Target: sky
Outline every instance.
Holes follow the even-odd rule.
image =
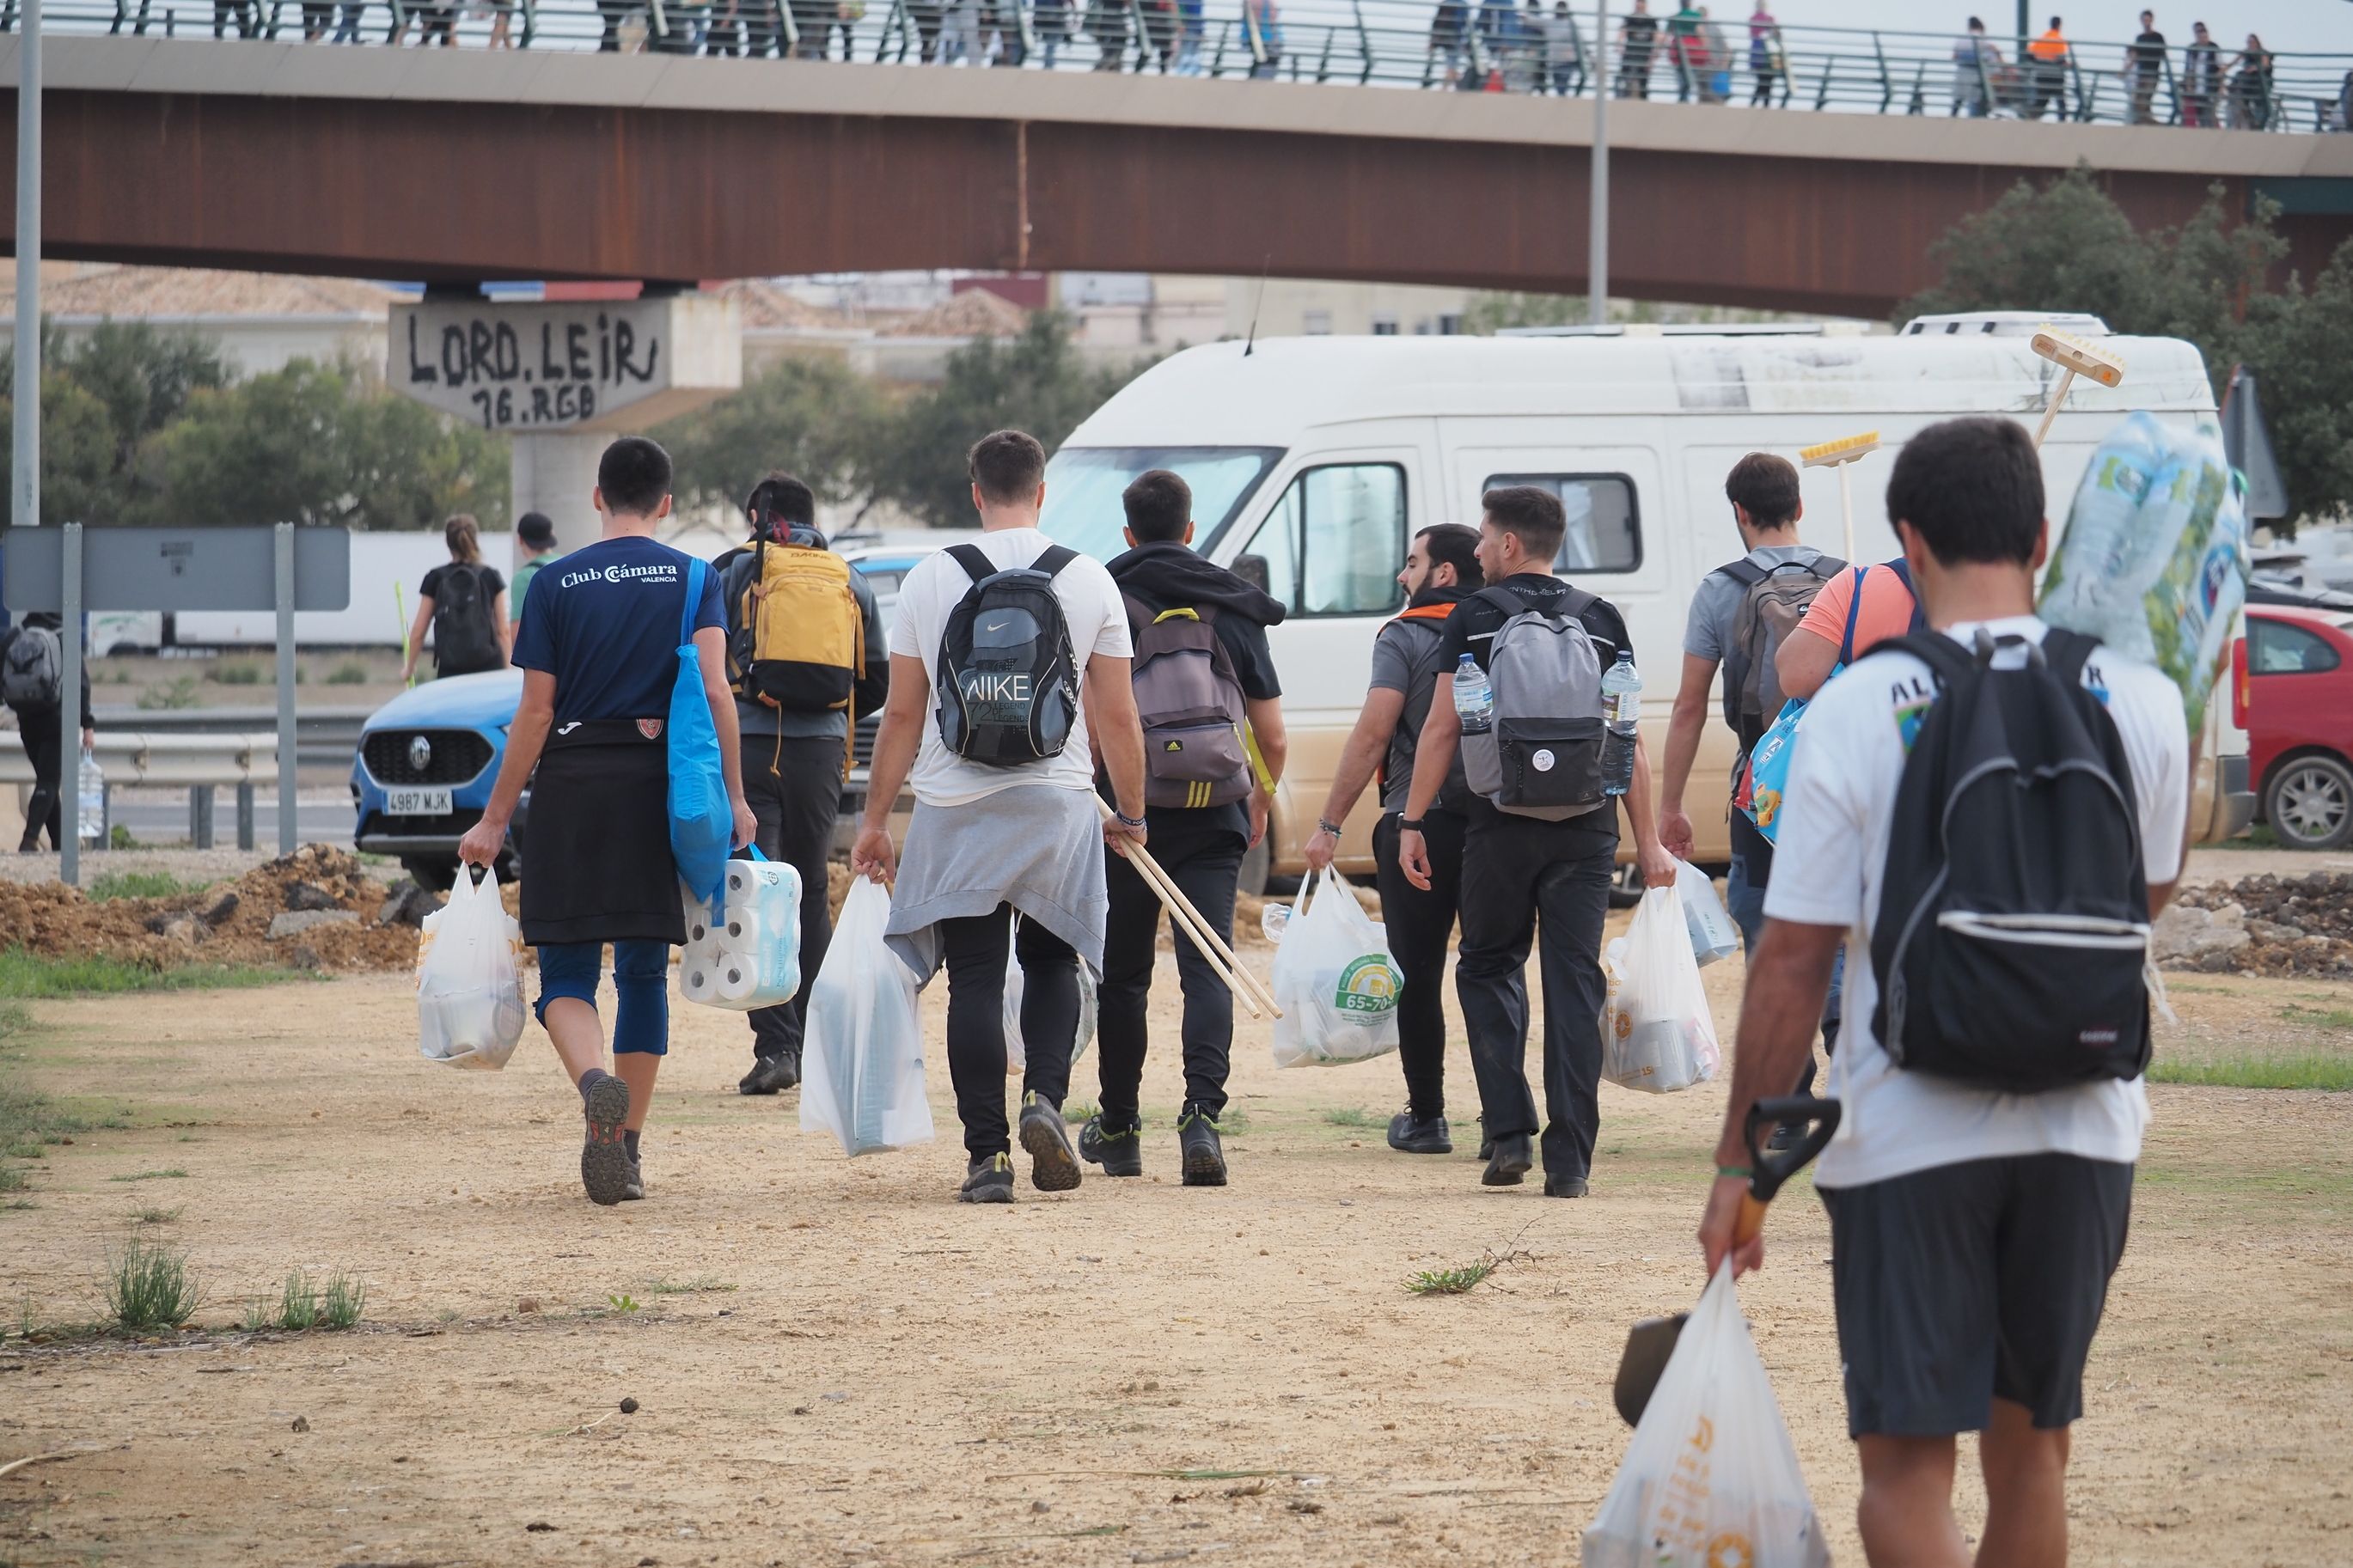
[[[2121,41],[2138,31],[2137,15],[2145,6],[2157,12],[2157,26],[2172,40],[2187,41],[2192,21],[2205,20],[2215,37],[2236,44],[2253,30],[2274,51],[2353,52],[2353,0],[2033,0],[2032,14],[2037,29],[2053,13],[2061,16],[2071,37]],[[2014,31],[2016,0],[1769,0],[1775,15],[1786,25],[1937,31],[1957,27],[1972,13],[1980,16],[1996,36]],[[1719,17],[1745,16],[1751,7],[1743,0],[1719,1],[1709,9]]]

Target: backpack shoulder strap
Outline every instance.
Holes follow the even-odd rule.
[[[1077,552],[1070,548],[1057,544],[1051,546],[1033,561],[1030,569],[1040,573],[1050,579],[1078,557]]]
[[[708,563],[699,558],[690,560],[679,641],[681,647],[692,642],[695,635],[695,618],[706,580]]]
[[[1842,560],[1824,555],[1819,555],[1810,562],[1797,563],[1826,584],[1847,568],[1847,563]]]
[[[946,552],[963,567],[971,582],[976,584],[996,574],[997,569],[986,553],[974,544],[967,542],[949,547]]]
[[[1855,639],[1863,592],[1869,571],[1867,566],[1854,568],[1849,605],[1840,648],[1839,660],[1840,665],[1851,665],[1855,659]]]
[[[1764,581],[1770,574],[1767,569],[1744,557],[1716,568],[1717,572],[1733,579],[1746,588],[1752,588]]]
[[[2055,626],[2048,628],[2041,648],[2052,674],[2069,689],[2080,686],[2085,666],[2092,652],[2101,646],[2099,638]]]
[[[1977,670],[1978,660],[1972,651],[1941,632],[1924,631],[1878,644],[1871,653],[1897,652],[1908,653],[1928,665],[1940,685],[1949,684]]]
[[[1901,555],[1887,563],[1913,601],[1913,610],[1908,630],[1914,634],[1926,629],[1926,613],[1912,578],[1907,560]]]

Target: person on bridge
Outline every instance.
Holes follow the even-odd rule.
[[[1779,25],[1764,0],[1757,0],[1756,9],[1749,18],[1749,65],[1756,82],[1750,102],[1752,107],[1771,107],[1786,74],[1786,58]]]
[[[1369,689],[1338,763],[1318,825],[1303,851],[1310,870],[1325,871],[1338,852],[1343,825],[1368,782],[1379,776],[1381,814],[1372,839],[1385,931],[1403,982],[1398,1005],[1399,1058],[1407,1090],[1407,1107],[1389,1121],[1388,1144],[1404,1153],[1446,1154],[1452,1151],[1444,1100],[1444,972],[1460,902],[1462,849],[1471,799],[1458,752],[1423,822],[1430,886],[1419,888],[1405,876],[1398,857],[1401,828],[1423,724],[1443,668],[1444,624],[1455,605],[1484,585],[1477,531],[1456,522],[1423,527],[1411,542],[1398,580],[1407,595],[1407,608],[1376,634]]]
[[[1603,1058],[1599,1019],[1605,995],[1600,947],[1620,840],[1617,806],[1622,797],[1637,839],[1639,867],[1650,886],[1671,884],[1675,870],[1654,830],[1650,766],[1639,736],[1633,744],[1631,786],[1625,795],[1580,810],[1572,801],[1533,816],[1477,795],[1470,800],[1462,869],[1462,934],[1456,983],[1478,1079],[1491,1156],[1482,1184],[1517,1186],[1535,1163],[1539,1114],[1524,1070],[1529,1015],[1525,971],[1532,945],[1537,946],[1545,1005],[1543,1157],[1547,1196],[1585,1196],[1599,1126],[1598,1087]],[[1608,668],[1631,642],[1618,608],[1562,581],[1553,571],[1566,535],[1566,515],[1556,494],[1534,486],[1508,486],[1485,492],[1479,557],[1488,585],[1454,606],[1445,625],[1441,667],[1459,672],[1466,659],[1493,680],[1494,645],[1510,624],[1531,650],[1514,668],[1537,668],[1549,656],[1533,651],[1535,638],[1547,638]],[[1420,739],[1400,832],[1399,864],[1413,886],[1428,891],[1434,884],[1428,814],[1437,804],[1464,738],[1451,679],[1438,681]],[[1599,712],[1597,669],[1583,690],[1496,689],[1493,700],[1549,703],[1546,722],[1572,711]],[[1560,775],[1563,784],[1601,785],[1595,737]]]
[[[1622,21],[1618,40],[1620,61],[1616,95],[1626,99],[1647,99],[1659,25],[1658,19],[1649,14],[1648,0],[1633,0],[1632,10]]]
[[[1122,494],[1129,550],[1108,563],[1126,615],[1147,761],[1207,754],[1216,765],[1183,766],[1147,781],[1146,806],[1153,856],[1219,939],[1229,944],[1242,858],[1263,838],[1287,752],[1279,680],[1266,635],[1287,614],[1282,603],[1194,552],[1190,487],[1174,472],[1155,468],[1140,475]],[[1104,849],[1108,901],[1099,1012],[1100,1110],[1080,1132],[1079,1152],[1113,1177],[1142,1175],[1140,1091],[1148,1040],[1147,1007],[1163,910],[1159,896],[1121,851]],[[1178,919],[1170,922],[1183,997],[1181,1037],[1186,1088],[1176,1123],[1184,1185],[1225,1185],[1228,1174],[1219,1135],[1233,1034],[1233,994]],[[1204,710],[1240,719],[1224,749],[1198,736]]]
[[[2230,92],[2232,127],[2243,129],[2265,129],[2270,127],[2274,58],[2256,34],[2250,33],[2245,47],[2236,60]]]
[[[2193,23],[2193,40],[2185,50],[2182,87],[2183,125],[2211,129],[2219,126],[2218,110],[2222,90],[2222,71],[2219,46],[2213,41],[2205,22]]]
[[[2126,73],[2131,83],[2132,97],[2130,122],[2137,125],[2157,124],[2153,105],[2168,58],[2166,36],[2156,28],[2154,12],[2144,10],[2139,16],[2141,30],[2126,51]]]
[[[481,561],[477,521],[462,512],[448,519],[444,531],[450,562],[427,572],[420,584],[417,612],[405,646],[402,682],[412,680],[427,627],[433,631],[436,672],[440,679],[506,668],[512,648],[506,584],[499,573]]]
[[[1031,436],[1006,429],[983,437],[967,455],[981,538],[927,555],[905,578],[890,632],[891,681],[851,861],[853,873],[895,883],[888,931],[891,946],[922,977],[947,970],[946,1054],[968,1157],[960,1202],[1011,1203],[1014,1180],[1005,1103],[1008,1058],[1003,1016],[1008,952],[1024,974],[1019,1022],[1027,1056],[1018,1131],[1039,1191],[1070,1191],[1082,1176],[1061,1115],[1080,1018],[1079,963],[1102,969],[1107,903],[1101,841],[1116,848],[1146,839],[1143,742],[1130,679],[1132,645],[1116,584],[1100,563],[1052,542],[1036,526],[1044,497],[1045,450]],[[888,822],[902,784],[916,795],[902,865],[892,845]],[[1107,823],[1099,816],[1092,758],[1099,746],[1116,804]],[[982,648],[983,626],[1011,648]]]
[[[623,437],[603,453],[591,500],[602,521],[602,538],[533,581],[525,633],[513,653],[524,682],[495,788],[480,821],[459,840],[460,861],[487,868],[494,864],[526,783],[534,797],[522,837],[522,938],[538,949],[540,1020],[581,1096],[586,1125],[579,1169],[587,1197],[606,1206],[646,1195],[638,1142],[668,1044],[669,948],[686,940],[679,877],[670,841],[669,759],[664,730],[680,667],[681,626],[689,626],[721,753],[735,846],[751,843],[757,825],[744,795],[735,711],[727,685],[724,625],[717,574],[652,536],[672,510],[670,458],[654,441]],[[596,1000],[605,944],[612,944],[616,1008],[609,1073]],[[690,605],[689,589],[699,578],[702,596]]]
[[[2002,64],[2000,50],[1987,37],[1984,21],[1975,16],[1968,19],[1966,34],[1956,42],[1952,54],[1955,68],[1952,111],[1955,116],[1985,117],[1990,112],[1993,81]]]
[[[758,824],[757,847],[772,860],[795,867],[801,879],[799,968],[812,980],[821,967],[830,937],[828,865],[853,749],[855,716],[880,709],[889,677],[888,652],[874,594],[861,574],[829,557],[828,541],[816,526],[816,499],[808,484],[786,473],[772,472],[755,487],[744,506],[750,542],[722,554],[712,564],[722,582],[746,797]],[[749,1013],[755,1062],[737,1085],[742,1095],[773,1095],[799,1082],[807,984],[789,1002]],[[764,646],[760,604],[774,590],[797,606],[786,646]],[[755,666],[770,658],[796,672],[823,670],[824,681],[762,682]]]
[[[2032,62],[2031,90],[2026,118],[2038,121],[2055,104],[2063,120],[2065,116],[2065,79],[2070,50],[2063,31],[2062,18],[2055,15],[2050,17],[2047,30],[2027,46]]]

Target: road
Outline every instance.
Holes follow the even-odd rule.
[[[115,793],[111,805],[111,824],[128,828],[134,841],[150,846],[189,843],[189,806],[184,791],[121,790]],[[299,843],[321,842],[347,847],[352,842],[354,819],[347,791],[298,791],[296,813]],[[255,806],[257,847],[273,850],[277,843],[279,814],[275,793],[257,792]],[[235,791],[224,787],[216,791],[215,844],[233,847],[237,831]]]

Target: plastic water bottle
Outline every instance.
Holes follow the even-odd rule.
[[[1629,649],[1620,648],[1613,664],[1601,677],[1600,687],[1606,728],[1600,761],[1600,771],[1605,795],[1624,795],[1631,788],[1640,710],[1641,679]]]
[[[1268,901],[1261,906],[1261,933],[1270,943],[1280,943],[1293,914],[1293,905]]]
[[[1492,728],[1493,700],[1492,684],[1486,672],[1480,668],[1472,656],[1464,653],[1452,678],[1454,703],[1461,731],[1468,733],[1482,733]]]
[[[105,780],[102,769],[90,749],[82,751],[79,771],[78,792],[78,835],[83,842],[91,843],[100,840],[105,835]]]

